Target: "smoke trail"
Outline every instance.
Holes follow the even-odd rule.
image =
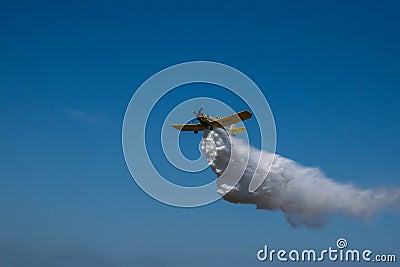
[[[235,203],[255,204],[257,209],[280,210],[284,213],[287,220],[294,228],[302,224],[313,227],[320,227],[325,223],[329,215],[333,213],[338,213],[358,219],[367,219],[378,211],[386,209],[395,210],[400,210],[400,189],[359,189],[349,184],[338,183],[328,178],[317,168],[304,167],[289,159],[250,147],[242,140],[229,135],[224,129],[216,129],[212,131],[204,130],[201,149],[206,156],[211,169],[218,175],[217,183],[218,193],[222,195],[225,200]],[[253,175],[257,179],[265,179],[260,187],[251,194],[248,189]],[[261,157],[260,166],[256,166]]]

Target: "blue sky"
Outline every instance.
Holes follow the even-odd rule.
[[[157,202],[140,190],[131,177],[124,161],[121,145],[121,131],[124,112],[134,91],[150,76],[168,66],[187,61],[200,60],[216,61],[233,66],[248,75],[261,88],[274,113],[277,129],[277,153],[308,166],[318,166],[330,177],[338,181],[350,181],[362,187],[400,185],[398,170],[400,95],[400,29],[399,4],[395,1],[285,1],[262,3],[248,1],[244,3],[182,2],[145,3],[95,1],[77,2],[14,1],[0,3],[0,161],[0,262],[6,266],[108,266],[222,266],[259,266],[254,255],[265,243],[277,248],[328,247],[340,237],[346,237],[352,246],[384,252],[399,253],[399,215],[383,214],[366,223],[335,217],[322,229],[292,229],[279,212],[257,211],[253,206],[237,205],[222,201],[203,207],[191,209],[175,208]],[[212,180],[215,176],[209,171],[193,179]],[[198,96],[198,91],[189,86],[185,90],[187,97]],[[229,100],[233,97],[222,92],[213,97]],[[164,106],[173,106],[176,99],[169,97]],[[184,139],[197,145],[199,136]],[[209,94],[211,89],[204,89],[204,95]]]

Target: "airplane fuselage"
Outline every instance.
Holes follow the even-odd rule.
[[[219,127],[223,128],[223,126],[219,124],[216,120],[219,118],[215,117],[214,117],[204,114],[202,116],[197,118],[198,121],[206,127],[209,127],[212,131],[212,127],[216,126]]]

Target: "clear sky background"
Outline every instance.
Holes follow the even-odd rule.
[[[171,207],[156,201],[145,194],[132,179],[124,161],[121,144],[121,131],[124,112],[135,90],[150,76],[168,66],[187,61],[200,60],[216,61],[236,67],[254,80],[264,93],[274,114],[277,128],[277,152],[306,166],[318,166],[330,177],[339,182],[351,182],[363,188],[399,185],[400,116],[400,7],[397,1],[279,1],[263,3],[249,1],[216,3],[212,1],[143,3],[107,1],[1,1],[0,9],[0,266],[260,266],[274,263],[257,263],[256,252],[266,244],[274,248],[324,248],[334,245],[338,237],[346,237],[351,247],[372,249],[378,253],[400,253],[399,214],[384,213],[364,223],[336,216],[323,229],[291,228],[280,212],[258,211],[254,206],[236,205],[221,200],[204,207],[189,209]],[[195,178],[208,182],[216,177],[210,170]],[[185,91],[188,98],[201,95],[194,84]],[[230,96],[222,92],[212,96],[229,101]],[[177,99],[170,97],[164,103],[173,108]],[[184,139],[197,146],[200,136]],[[209,95],[212,90],[204,89],[204,95]],[[162,111],[158,123],[163,123]]]

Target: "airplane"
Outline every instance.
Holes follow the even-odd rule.
[[[193,131],[196,135],[199,131],[203,131],[205,129],[213,130],[214,126],[215,127],[226,129],[225,125],[226,126],[232,125],[230,129],[227,129],[228,130],[235,135],[238,132],[245,132],[245,127],[236,128],[234,125],[240,122],[251,118],[252,114],[249,111],[245,110],[222,118],[209,116],[203,113],[203,107],[201,107],[197,114],[194,110],[192,111],[196,116],[192,121],[196,120],[200,123],[193,124],[195,123],[183,124],[171,124],[171,126],[181,131]]]

